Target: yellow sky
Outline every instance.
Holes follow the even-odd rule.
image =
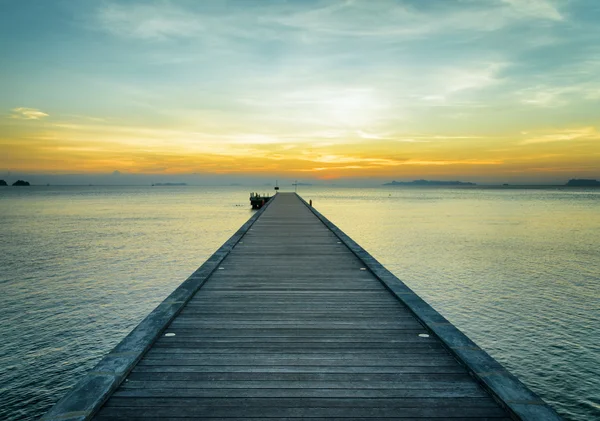
[[[102,121],[58,122],[46,117],[33,119],[12,119],[3,125],[2,150],[2,165],[12,170],[30,173],[110,173],[116,169],[122,172],[180,174],[199,173],[273,175],[326,179],[346,177],[413,178],[422,174],[435,175],[445,179],[457,175],[476,178],[481,174],[511,177],[516,174],[531,172],[562,174],[567,178],[574,174],[593,174],[597,171],[600,154],[597,130],[593,127],[527,132],[510,135],[465,135],[377,133],[339,129],[304,137],[284,136],[227,132],[226,127],[218,134],[176,130],[172,128],[153,128],[110,124]]]

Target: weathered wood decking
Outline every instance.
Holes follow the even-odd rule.
[[[156,327],[159,337],[133,351],[118,347],[108,356],[119,361],[123,352],[138,353],[113,370],[122,374],[106,373],[107,362],[94,370],[97,376],[113,376],[105,395],[120,385],[107,400],[89,398],[87,407],[60,403],[44,419],[98,420],[273,419],[458,419],[499,420],[514,418],[533,419],[560,419],[552,410],[510,375],[507,383],[488,381],[481,367],[472,367],[459,349],[478,353],[472,363],[489,369],[493,376],[499,373],[498,364],[465,338],[455,338],[444,333],[448,323],[419,299],[401,283],[394,285],[389,274],[359,247],[301,201],[297,195],[280,193],[266,207],[235,239],[195,288],[201,288],[195,293],[188,288],[189,299],[179,299],[180,307],[167,317],[172,322]],[[77,400],[77,394],[93,393],[98,387],[78,387],[66,400]]]

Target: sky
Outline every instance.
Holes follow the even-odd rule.
[[[332,182],[347,180],[383,181],[425,179],[474,181],[484,183],[563,183],[570,178],[600,178],[600,0],[256,0],[156,1],[0,0],[0,179],[22,175],[56,177],[102,176],[110,182],[126,176],[159,180],[219,178],[230,181],[283,178]]]

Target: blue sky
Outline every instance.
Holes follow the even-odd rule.
[[[7,153],[0,161],[0,170],[45,173],[183,173],[285,175],[332,179],[343,177],[415,178],[422,177],[550,181],[579,176],[600,176],[599,116],[600,98],[600,2],[594,0],[280,1],[125,1],[0,1],[0,144]]]

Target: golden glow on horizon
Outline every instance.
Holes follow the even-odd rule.
[[[595,172],[600,158],[599,133],[594,127],[524,132],[512,136],[420,134],[369,133],[342,125],[326,133],[316,132],[313,139],[306,133],[298,136],[269,134],[228,132],[223,128],[220,134],[159,128],[112,125],[98,119],[80,118],[70,121],[57,121],[51,118],[19,121],[12,118],[5,120],[0,146],[4,152],[0,161],[0,166],[15,171],[34,173],[79,173],[100,174],[116,171],[137,174],[232,174],[298,176],[306,178],[331,179],[345,177],[414,178],[424,174],[446,178],[456,176],[476,178],[480,174],[492,175],[500,178],[517,174],[548,173],[562,176],[574,171],[578,174]],[[349,117],[359,112],[363,102],[343,99],[340,103],[339,116]],[[27,109],[33,115],[50,117],[42,111]]]

